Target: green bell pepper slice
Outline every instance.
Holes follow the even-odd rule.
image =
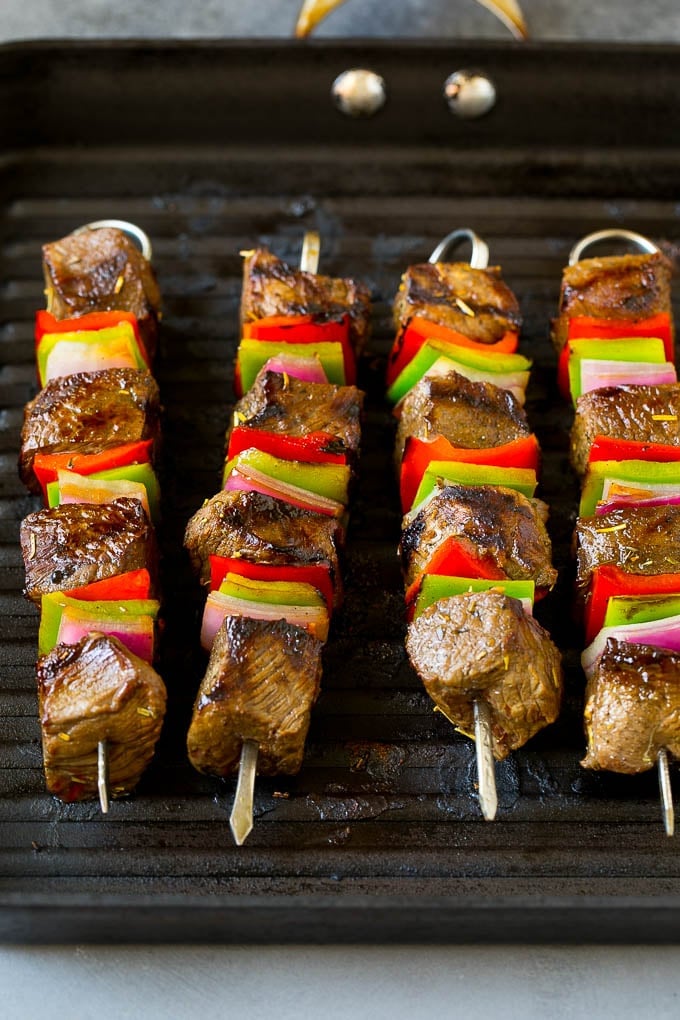
[[[312,353],[318,356],[329,382],[336,385],[345,385],[346,381],[344,352],[341,342],[320,342],[312,346],[308,343],[281,343],[246,338],[241,340],[237,354],[237,371],[242,392],[247,392],[252,386],[259,371],[269,359],[285,353],[286,357],[302,357],[309,358]]]
[[[533,498],[537,485],[536,473],[533,469],[523,468],[500,467],[491,465],[482,465],[451,461],[432,461],[424,473],[412,505],[416,507],[436,489],[439,479],[456,484],[469,485],[500,485],[517,491],[529,498]]]
[[[415,604],[414,618],[418,617],[424,610],[441,599],[470,592],[482,592],[490,590],[499,590],[509,597],[534,602],[535,586],[534,581],[472,579],[468,578],[434,575],[427,575],[423,580],[422,585]]]
[[[607,481],[618,481],[633,488],[645,489],[645,485],[680,485],[680,462],[654,462],[639,460],[618,461],[604,460],[589,463],[579,507],[579,516],[594,516],[597,506],[603,499],[603,492]],[[612,500],[617,497],[611,495]]]
[[[345,464],[306,463],[281,459],[255,448],[242,451],[225,465],[223,485],[232,471],[250,467],[271,478],[338,502],[347,505],[348,501],[348,488],[351,476],[351,468]]]
[[[574,402],[582,395],[581,360],[613,361],[655,364],[664,364],[666,360],[664,341],[659,338],[649,337],[614,340],[578,339],[569,341],[569,357],[568,366],[570,391]]]
[[[98,622],[122,620],[131,621],[136,617],[148,616],[155,620],[160,610],[160,601],[150,599],[122,601],[86,601],[67,596],[60,592],[52,592],[42,596],[41,605],[41,615],[38,638],[39,655],[47,655],[57,643],[62,615],[67,608],[75,611],[82,620],[92,623],[92,629],[96,631]]]
[[[160,488],[157,477],[150,463],[128,465],[96,472],[84,477],[104,481],[116,481],[123,480],[140,483],[145,486],[151,514],[152,522],[157,525],[160,518]],[[48,506],[52,507],[60,505],[59,481],[55,480],[46,485]]]
[[[614,596],[609,599],[603,625],[604,627],[625,625],[657,621],[680,615],[680,592],[676,594],[666,594],[639,596]]]
[[[313,585],[306,583],[283,581],[254,581],[229,572],[219,588],[219,592],[227,596],[257,603],[264,603],[273,605],[326,606],[324,598]]]

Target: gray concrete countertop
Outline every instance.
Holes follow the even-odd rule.
[[[28,949],[0,948],[1,1015],[8,1020],[33,1020],[45,1012],[73,1020],[139,1020],[176,1020],[207,1015],[285,1020],[351,1017],[361,1020],[415,1020],[433,1017],[502,1017],[506,1020],[575,1020],[595,1018],[674,1020],[680,1015],[678,972],[680,952],[677,948],[538,947],[489,948],[177,947],[88,947]],[[153,0],[0,0],[0,41],[68,37],[290,37],[300,0]],[[680,0],[521,0],[534,39],[680,42]],[[320,37],[357,36],[509,39],[509,33],[490,13],[469,0],[350,0],[317,32]]]

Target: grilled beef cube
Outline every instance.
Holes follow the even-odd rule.
[[[88,799],[97,796],[97,762],[99,742],[106,741],[110,794],[115,797],[127,794],[135,787],[152,758],[165,713],[166,690],[162,680],[151,666],[133,654],[114,638],[93,631],[74,646],[59,644],[37,663],[37,679],[45,772],[48,790],[67,802]]]
[[[148,354],[153,359],[157,343],[157,320],[160,307],[160,294],[153,269],[132,239],[122,231],[115,228],[98,228],[68,235],[61,240],[43,245],[43,265],[47,298],[47,310],[58,319],[77,317],[96,311],[130,311],[136,316]]]
[[[188,756],[197,770],[219,776],[226,776],[238,770],[242,743],[249,738],[259,743],[258,772],[263,775],[296,774],[301,766],[311,709],[318,695],[321,676],[321,643],[303,629],[280,620],[273,623],[241,617],[227,617],[216,635],[207,670],[199,690],[188,735]]]
[[[574,535],[577,568],[576,585],[577,595],[584,599],[588,589],[593,568],[607,564],[617,565],[629,574],[646,575],[680,572],[680,505],[662,505],[618,508],[605,514],[579,518]]]
[[[26,596],[39,607],[42,595],[54,591],[67,591],[132,570],[147,568],[154,579],[157,572],[157,554],[153,529],[139,500],[122,497],[105,504],[66,504],[28,514],[21,523],[20,538],[26,573]]]
[[[517,299],[503,281],[499,267],[472,269],[468,263],[432,263],[412,265],[404,274],[394,304],[394,320],[398,335],[404,330],[412,317],[419,316],[452,329],[466,336],[484,343],[492,344],[500,340],[507,331],[520,331],[521,317]]]
[[[40,493],[40,485],[33,471],[33,461],[36,453],[95,453],[124,444],[150,438],[157,444],[159,440],[160,403],[157,384],[148,372],[131,369],[110,369],[102,371],[80,373],[52,379],[25,408],[21,440],[19,469],[22,480],[32,492]]]
[[[567,340],[569,319],[578,316],[634,321],[648,318],[671,310],[670,298],[671,264],[662,253],[653,253],[583,259],[565,269],[563,274],[558,317],[552,323],[552,339],[557,351],[561,351]]]
[[[537,588],[551,589],[556,581],[557,573],[551,563],[551,544],[543,519],[548,509],[538,500],[531,500],[514,490],[500,486],[474,486],[440,483],[432,497],[414,517],[406,516],[402,532],[400,550],[406,585],[410,586],[425,571],[432,556],[448,538],[457,538],[468,552],[503,571],[508,578],[516,580],[534,580]]]
[[[627,774],[634,774],[648,770],[655,765],[658,752],[664,747],[677,758],[680,754],[680,657],[671,651],[650,646],[625,643],[609,638],[604,651],[586,687],[585,725],[588,742],[587,754],[581,764],[589,769],[604,769]]]
[[[486,382],[473,382],[454,371],[440,377],[425,377],[411,389],[402,402],[397,433],[395,455],[399,466],[406,441],[409,436],[430,441],[440,435],[449,440],[454,446],[476,449],[485,449],[505,444],[530,434],[526,416],[513,394]]]
[[[337,604],[341,597],[341,582],[337,553],[342,531],[336,520],[321,514],[297,508],[286,502],[261,493],[223,490],[203,505],[188,522],[184,541],[194,568],[205,585],[210,581],[210,555],[241,558],[245,561],[278,566],[289,565],[313,565],[328,566]]]
[[[248,322],[271,316],[291,316],[309,314],[332,318],[348,315],[350,324],[350,339],[357,356],[365,349],[368,336],[370,311],[370,291],[364,284],[351,279],[334,278],[293,269],[266,249],[258,249],[247,254],[244,260],[244,274],[241,309],[241,322]]]
[[[555,720],[559,714],[562,692],[562,674],[560,654],[545,630],[522,609],[521,603],[498,592],[489,591],[480,593],[468,593],[442,599],[431,606],[409,625],[406,646],[410,660],[433,701],[458,729],[471,737],[474,733],[474,700],[486,701],[491,711],[494,754],[499,761],[523,745],[542,728]]]
[[[283,435],[301,437],[319,431],[329,434],[328,452],[347,455],[354,463],[358,457],[361,435],[360,430],[363,393],[354,386],[337,386],[329,384],[309,383],[282,373],[267,371],[263,369],[246,395],[237,402],[234,409],[233,424]]]
[[[585,393],[577,401],[575,417],[571,433],[571,461],[575,470],[581,474],[586,472],[590,449],[596,437],[601,436],[648,443],[658,443],[680,447],[680,384],[668,384],[656,386],[628,385],[617,387],[606,387]]]

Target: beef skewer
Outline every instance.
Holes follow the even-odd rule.
[[[550,543],[542,520],[547,508],[533,499],[539,450],[521,409],[530,363],[515,353],[520,323],[517,301],[501,280],[498,270],[488,270],[488,247],[470,230],[456,230],[432,252],[429,265],[413,266],[405,275],[394,307],[398,333],[388,364],[389,397],[399,402],[396,454],[405,517],[400,548],[407,592],[414,618],[408,627],[407,652],[436,706],[462,732],[475,737],[480,807],[485,820],[493,820],[497,810],[495,762],[557,716],[561,691],[560,656],[547,635],[511,595],[530,598],[553,587],[556,575],[550,561]],[[472,243],[471,264],[441,263],[451,246],[465,239]],[[517,703],[514,721],[508,714],[508,704]]]
[[[674,834],[674,810],[666,739],[677,753],[674,726],[663,723],[674,697],[668,681],[677,665],[667,633],[647,627],[644,632],[607,626],[607,618],[627,586],[657,593],[665,572],[674,573],[673,534],[680,520],[666,493],[680,490],[654,485],[645,498],[645,478],[660,470],[673,479],[680,389],[675,382],[673,328],[670,301],[670,268],[656,244],[633,231],[614,229],[587,235],[573,247],[564,276],[560,313],[552,333],[560,354],[562,387],[566,389],[567,373],[576,410],[571,439],[572,465],[585,479],[576,531],[577,555],[577,592],[585,610],[587,647],[582,660],[588,677],[585,715],[588,749],[583,766],[632,773],[651,767],[656,758],[664,826],[668,837]],[[581,259],[594,244],[610,240],[631,242],[642,254]],[[584,368],[586,354],[603,360],[606,372]],[[617,570],[611,589],[612,602],[602,588],[602,576]],[[662,378],[650,379],[650,374],[665,357]],[[657,616],[664,617],[663,596],[657,597]],[[635,349],[637,360],[616,361]],[[656,356],[657,365],[644,364],[648,356]],[[579,339],[591,335],[598,340]]]
[[[349,487],[358,455],[361,393],[346,382],[354,378],[354,350],[365,338],[368,294],[355,282],[315,276],[320,238],[315,234],[305,237],[302,270],[295,272],[264,250],[245,253],[241,340],[237,357],[236,388],[240,394],[229,433],[223,491],[199,509],[187,526],[185,544],[201,579],[211,587],[203,619],[202,644],[211,651],[207,670],[198,693],[188,737],[189,758],[197,769],[223,777],[239,770],[230,824],[239,846],[252,829],[255,774],[296,773],[301,766],[311,707],[319,692],[322,644],[327,635],[329,612],[341,599],[341,584],[337,552],[343,536]],[[300,606],[278,598],[277,590],[298,580]],[[250,584],[258,594],[243,602]]]
[[[159,295],[150,263],[151,244],[141,229],[123,221],[100,221],[43,248],[48,309],[36,316],[37,360],[42,392],[26,407],[20,462],[21,477],[33,492],[43,492],[48,508],[28,516],[22,523],[21,538],[27,574],[27,593],[41,608],[38,684],[47,788],[68,801],[97,793],[103,813],[108,812],[110,797],[133,788],[151,757],[165,711],[165,687],[148,662],[152,657],[157,553],[148,515],[157,513],[158,486],[150,462],[159,440],[159,391],[148,370],[155,346]],[[96,782],[90,781],[89,747],[95,747]]]

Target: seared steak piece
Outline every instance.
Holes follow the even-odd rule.
[[[234,406],[233,426],[247,427],[290,436],[305,436],[312,432],[322,431],[336,438],[329,441],[329,452],[350,455],[353,461],[358,457],[361,436],[360,428],[364,394],[354,386],[339,386],[305,382],[286,374],[261,370],[251,388]]]
[[[333,318],[349,314],[350,326],[350,338],[357,355],[364,350],[368,336],[370,311],[370,291],[364,284],[351,279],[334,278],[293,269],[266,249],[258,249],[246,254],[244,261],[244,273],[241,312],[242,322],[254,321],[269,316],[290,316],[309,314]]]
[[[646,575],[680,572],[680,506],[674,505],[621,507],[605,514],[581,518],[577,521],[574,536],[577,568],[576,591],[583,598],[587,593],[593,569],[598,566],[612,564],[631,574]]]
[[[394,304],[394,321],[398,333],[403,331],[414,315],[451,328],[466,336],[484,343],[496,343],[508,331],[519,331],[522,322],[518,301],[502,279],[500,268],[472,269],[468,263],[432,263],[412,265],[404,274]]]
[[[410,436],[425,440],[435,439],[440,434],[455,446],[476,449],[495,447],[529,435],[530,429],[524,412],[511,393],[486,382],[472,382],[454,371],[444,376],[431,378],[426,376],[409,391],[402,404],[397,433],[395,456],[400,465],[406,440]]]
[[[81,373],[52,379],[25,408],[19,467],[22,480],[32,492],[40,493],[40,486],[33,472],[33,460],[36,453],[55,453],[59,452],[94,453],[123,444],[151,438],[158,444],[160,408],[158,385],[148,372],[129,369],[110,369],[102,371]]]
[[[93,631],[74,646],[59,644],[37,663],[37,679],[45,772],[48,791],[68,802],[97,797],[97,754],[99,742],[106,741],[110,792],[113,797],[125,795],[135,787],[152,758],[165,713],[166,690],[162,680],[152,667],[125,648],[117,639]]]
[[[157,551],[152,527],[139,500],[123,497],[106,504],[66,504],[28,514],[21,523],[20,538],[26,573],[25,595],[39,607],[42,594],[54,591],[66,591],[129,571],[146,568],[154,578],[157,572]]]
[[[552,588],[558,575],[551,563],[551,544],[542,518],[546,505],[503,486],[469,486],[440,483],[433,496],[413,519],[406,518],[401,537],[400,550],[406,585],[411,585],[426,569],[430,558],[447,539],[457,537],[467,551],[502,570],[510,580],[534,580],[538,588]]]
[[[498,592],[489,591],[481,593],[467,593],[443,599],[432,605],[409,625],[406,646],[410,660],[433,701],[458,729],[470,736],[474,735],[474,700],[481,699],[487,702],[491,711],[495,758],[502,760],[514,749],[521,747],[539,730],[555,720],[559,713],[562,691],[562,674],[560,654],[545,630],[522,609],[521,603]]]
[[[261,493],[223,490],[203,505],[188,522],[184,540],[194,568],[206,585],[210,578],[210,555],[241,558],[245,561],[273,565],[328,565],[336,596],[336,602],[340,600],[341,583],[338,559],[341,529],[336,520],[318,513],[297,508],[286,502]]]
[[[635,321],[670,312],[670,285],[672,270],[669,260],[662,253],[653,253],[584,259],[564,269],[563,275],[558,318],[553,321],[552,340],[559,353],[567,341],[569,318],[579,316]]]
[[[586,687],[585,725],[588,742],[587,754],[581,763],[585,768],[604,769],[627,774],[643,772],[655,766],[658,751],[665,747],[676,758],[680,757],[680,656],[670,651],[650,646],[625,643],[609,638],[604,651]]]
[[[216,635],[206,674],[200,686],[188,735],[188,756],[197,770],[219,776],[226,776],[238,770],[242,743],[249,738],[259,743],[258,772],[263,775],[296,774],[301,766],[312,707],[318,695],[321,676],[321,643],[303,629],[280,620],[273,623],[241,617],[227,617]]]
[[[586,471],[590,449],[596,437],[601,436],[642,442],[680,446],[680,383],[656,386],[628,385],[617,387],[606,387],[588,392],[578,398],[573,426],[571,432],[571,461],[576,471],[582,474]]]
[[[117,310],[131,311],[136,317],[150,357],[155,355],[157,335],[157,319],[160,306],[160,294],[152,266],[142,255],[134,241],[122,231],[115,228],[99,228],[71,234],[58,241],[43,245],[43,263],[47,300],[47,310],[58,319],[81,316],[91,312]]]

